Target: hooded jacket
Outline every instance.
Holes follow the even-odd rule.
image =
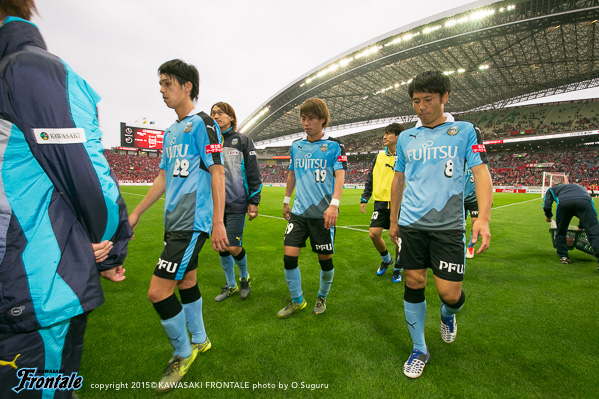
[[[96,106],[101,97],[61,59],[47,52],[45,44],[36,26],[20,18],[8,17],[0,28],[0,333],[30,331],[49,326],[93,309],[104,302],[99,276],[99,272],[122,264],[127,253],[127,244],[132,232],[127,220],[127,212],[116,181],[103,154]],[[111,239],[115,245],[106,261],[96,265],[92,244]]]

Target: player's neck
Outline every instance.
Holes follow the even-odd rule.
[[[313,135],[311,135],[307,134],[307,140],[311,142],[314,142],[320,140],[324,137],[324,132],[321,130],[320,132]]]
[[[189,115],[189,113],[195,108],[193,103],[190,98],[189,101],[186,101],[175,109],[175,111],[177,114],[178,118],[178,122],[182,121],[185,117]]]

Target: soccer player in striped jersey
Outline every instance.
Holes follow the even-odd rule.
[[[198,97],[199,85],[199,74],[195,67],[180,60],[170,60],[159,67],[160,91],[166,105],[177,113],[178,120],[165,131],[163,153],[159,173],[148,193],[131,214],[129,220],[132,226],[136,226],[142,214],[165,193],[164,220],[165,228],[163,252],[159,259],[150,282],[148,296],[159,316],[166,333],[175,350],[156,389],[160,393],[171,389],[186,373],[198,354],[212,348],[206,333],[202,315],[203,301],[197,282],[198,253],[211,232],[214,251],[225,251],[228,245],[223,219],[225,198],[225,187],[220,128],[208,115],[195,109],[194,102]],[[181,299],[181,303],[174,293],[177,286]]]
[[[400,250],[400,265],[404,270],[405,283],[404,300],[404,312],[414,347],[404,366],[404,374],[411,379],[420,376],[430,357],[424,336],[424,326],[426,311],[425,289],[428,267],[433,270],[435,284],[441,300],[441,337],[447,343],[454,342],[457,332],[456,313],[460,311],[465,301],[462,285],[465,262],[465,227],[463,199],[465,162],[467,162],[474,176],[480,216],[473,227],[473,242],[481,238],[482,243],[477,253],[481,253],[489,247],[490,239],[489,221],[492,202],[492,180],[486,164],[486,153],[482,140],[471,123],[455,121],[452,115],[444,112],[444,107],[449,98],[450,82],[448,77],[439,71],[427,71],[416,76],[407,88],[419,121],[415,127],[402,132],[397,143],[397,159],[391,195],[391,213],[392,223],[390,233],[393,240],[398,242]]]
[[[287,318],[297,311],[305,308],[307,303],[303,296],[300,271],[298,264],[300,249],[305,246],[306,239],[310,238],[312,251],[317,253],[321,269],[320,276],[320,287],[313,314],[322,314],[326,309],[326,299],[333,281],[334,269],[332,258],[334,250],[335,226],[339,211],[339,203],[342,193],[347,162],[344,147],[338,140],[329,137],[324,131],[329,121],[329,111],[324,101],[317,98],[308,98],[300,107],[301,122],[306,134],[305,138],[293,142],[290,151],[291,157],[284,201],[283,214],[288,221],[284,241],[284,266],[286,278],[292,301],[276,315],[280,318]],[[296,193],[292,210],[289,204],[294,189]]]

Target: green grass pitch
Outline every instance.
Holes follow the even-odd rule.
[[[290,301],[283,271],[283,236],[286,224],[282,217],[283,188],[264,188],[259,218],[246,224],[244,239],[253,284],[251,296],[243,302],[238,295],[218,304],[214,300],[225,280],[218,257],[208,242],[200,254],[198,281],[204,300],[204,320],[214,348],[198,357],[183,381],[196,386],[177,389],[164,395],[170,398],[490,398],[590,398],[598,395],[599,345],[599,275],[595,258],[573,249],[570,266],[559,264],[541,208],[540,195],[495,194],[492,213],[490,250],[467,261],[464,290],[468,299],[458,317],[459,333],[454,344],[444,344],[439,334],[439,300],[430,270],[426,293],[427,300],[426,339],[432,357],[421,378],[413,381],[403,376],[402,367],[412,348],[403,313],[403,284],[392,283],[390,270],[381,278],[374,273],[381,261],[367,234],[372,203],[365,216],[359,212],[360,190],[346,189],[342,197],[334,255],[335,277],[323,316],[314,316],[311,311],[318,291],[319,271],[317,256],[305,247],[300,256],[303,291],[309,307],[286,320],[278,320],[275,313]],[[80,373],[84,378],[80,398],[149,398],[157,396],[150,385],[159,380],[173,351],[145,292],[163,245],[162,199],[145,213],[129,246],[129,255],[125,263],[127,279],[119,284],[103,281],[106,303],[90,314]],[[131,211],[147,192],[147,187],[124,186],[121,191]]]

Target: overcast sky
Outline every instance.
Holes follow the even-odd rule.
[[[208,113],[214,102],[225,101],[233,105],[240,123],[278,91],[317,66],[350,49],[378,36],[417,21],[472,2],[468,0],[443,1],[431,0],[426,2],[389,0],[228,0],[212,1],[178,0],[36,0],[40,15],[32,20],[40,29],[49,50],[63,59],[103,97],[99,107],[100,124],[104,134],[103,143],[106,148],[120,145],[120,122],[130,123],[143,118],[155,121],[158,128],[167,128],[175,119],[177,115],[164,104],[159,91],[157,69],[164,61],[180,58],[196,66],[200,73],[200,92],[197,107]]]

